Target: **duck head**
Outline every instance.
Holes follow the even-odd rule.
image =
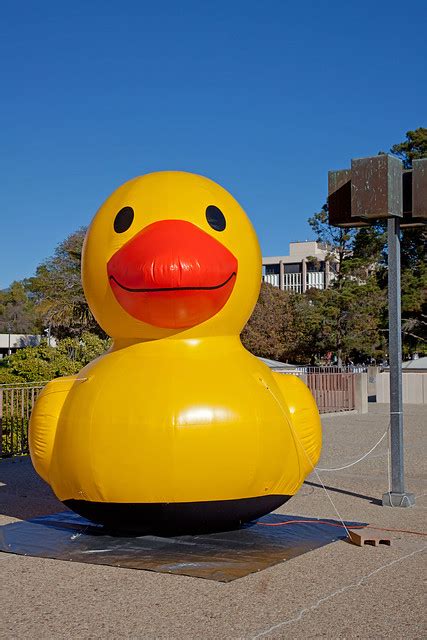
[[[189,338],[239,333],[253,310],[259,292],[261,277],[261,255],[256,235],[246,214],[234,198],[219,185],[202,176],[183,172],[158,172],[135,178],[118,188],[99,209],[88,230],[84,243],[82,269],[84,290],[89,305],[97,321],[108,334],[116,339],[147,340],[176,336]]]

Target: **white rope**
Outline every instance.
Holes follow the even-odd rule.
[[[293,435],[298,441],[312,469],[315,473],[320,483],[326,494],[326,495],[332,506],[332,507],[346,532],[348,537],[350,538],[350,532],[331,497],[322,480],[317,470],[306,451],[304,446],[294,428],[292,421],[284,410],[281,403],[275,395],[271,388],[267,387],[273,397],[278,405],[284,416],[290,428]]]
[[[0,388],[7,387],[7,390],[12,389],[31,388],[42,387],[46,385],[54,380],[59,380],[68,376],[59,376],[59,377],[48,380],[28,382],[18,382],[4,383],[0,383]],[[81,378],[74,378],[75,381],[87,381],[88,379],[87,377]],[[69,377],[73,377],[72,375]]]
[[[342,524],[349,538],[350,538],[350,532],[345,523],[338,509],[332,499],[321,478],[316,467],[315,468],[305,449],[298,435],[293,428],[291,421],[288,421],[291,427],[293,433],[297,438],[304,453],[312,468],[316,475],[318,480],[322,486],[334,510]]]
[[[350,538],[350,532],[345,523],[336,506],[333,501],[322,480],[318,472],[314,466],[312,465],[312,467],[315,472],[317,477],[325,492],[331,504],[342,524],[346,531],[348,537]],[[311,464],[311,460],[307,457]]]
[[[340,471],[351,467],[357,464],[363,460],[367,457],[376,449],[386,436],[388,434],[390,425],[388,425],[386,430],[376,444],[366,453],[362,456],[356,460],[352,462],[341,467],[335,468],[325,468],[315,467],[319,471],[325,472],[332,471]]]
[[[30,388],[42,386],[46,385],[49,381],[34,381],[32,382],[18,382],[2,383],[1,382],[0,387],[16,388],[20,388],[25,385]]]

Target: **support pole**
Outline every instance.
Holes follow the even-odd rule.
[[[307,262],[306,258],[302,258],[302,272],[301,276],[302,280],[302,286],[301,290],[304,294],[307,290]]]
[[[403,418],[402,377],[402,351],[401,328],[401,280],[400,275],[401,271],[400,256],[400,219],[392,216],[388,221],[388,293],[389,315],[389,348],[390,382],[390,435],[391,457],[391,490],[384,494],[382,498],[383,505],[397,507],[407,507],[415,504],[415,495],[405,491],[404,474]]]
[[[284,264],[282,260],[280,260],[279,263],[279,286],[280,290],[284,290],[285,288],[285,279]]]

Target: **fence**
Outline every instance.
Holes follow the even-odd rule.
[[[0,459],[28,453],[28,425],[32,409],[44,383],[34,384],[33,383],[10,386],[0,386]],[[290,370],[285,373],[298,375],[304,380],[310,389],[317,403],[320,413],[347,411],[355,409],[356,404],[355,393],[355,373],[320,372],[315,368],[305,367],[309,371]]]
[[[422,404],[427,405],[427,372],[423,370],[418,371],[403,369],[402,384],[402,389],[403,403],[416,404]],[[376,402],[381,403],[390,403],[390,372],[384,372],[375,374],[371,392],[374,397]]]
[[[362,373],[367,371],[367,367],[363,365],[344,365],[340,366],[336,365],[327,365],[323,366],[298,366],[293,370],[296,374],[305,373],[305,374],[312,373],[323,374],[328,373]]]
[[[5,458],[17,455],[23,455],[28,453],[28,426],[30,415],[36,399],[44,385],[43,383],[37,384],[32,383],[10,386],[0,386],[0,458]]]
[[[320,413],[333,413],[352,410],[356,409],[356,374],[352,373],[337,373],[313,372],[307,373],[296,370],[287,370],[279,373],[295,375],[301,378],[308,386],[314,397]]]
[[[307,373],[307,384],[311,391],[317,403],[320,413],[328,413],[353,410],[355,409],[355,374],[351,373]]]

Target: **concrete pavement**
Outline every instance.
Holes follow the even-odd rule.
[[[427,537],[394,532],[389,534],[393,543],[391,547],[357,547],[345,542],[337,542],[289,561],[227,584],[180,576],[0,554],[1,638],[84,638],[200,639],[316,638],[347,639],[393,638],[420,639],[426,636],[422,591],[423,567]],[[343,519],[364,521],[384,527],[426,531],[427,489],[425,479],[425,445],[426,407],[408,404],[405,408],[405,432],[407,489],[417,494],[416,506],[409,509],[393,509],[380,506],[381,495],[387,488],[387,438],[364,462],[339,472],[321,472],[320,476]],[[337,415],[324,418],[324,445],[320,468],[340,467],[358,458],[378,441],[388,424],[387,405],[371,405],[369,415]],[[39,480],[27,461],[0,463],[0,524],[64,509],[45,484]],[[297,496],[284,505],[279,512],[310,517],[337,517],[316,475],[312,474]]]

